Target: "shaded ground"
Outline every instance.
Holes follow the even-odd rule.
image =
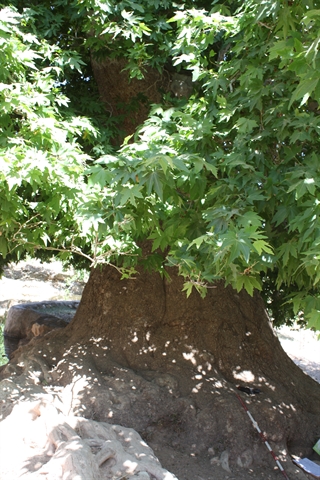
[[[65,299],[78,299],[81,292],[82,285],[73,278],[74,272],[63,272],[59,263],[43,266],[33,261],[21,266],[15,266],[6,271],[4,278],[0,282],[0,315],[4,315],[6,311],[12,304],[34,301]],[[266,468],[244,470],[240,469],[228,472],[222,468],[221,460],[212,449],[208,449],[207,457],[199,457],[196,452],[190,452],[183,454],[170,447],[159,449],[155,441],[151,446],[165,468],[176,473],[180,480],[220,480],[224,479],[239,480],[250,478],[259,479],[274,479],[281,478],[281,474],[266,449]],[[280,339],[284,348],[294,361],[306,372],[319,381],[320,371],[320,349],[312,332],[293,332],[289,329],[281,329],[279,333]],[[245,413],[242,421],[248,422]],[[297,468],[297,478],[302,478]],[[50,388],[45,388],[46,392],[50,393]]]

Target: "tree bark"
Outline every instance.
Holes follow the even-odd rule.
[[[97,62],[92,58],[92,65],[94,76],[98,86],[101,100],[104,104],[108,114],[120,128],[119,137],[114,139],[115,143],[120,145],[125,137],[134,133],[139,125],[142,125],[148,116],[151,103],[160,103],[162,96],[160,92],[169,91],[171,79],[169,73],[164,70],[161,75],[157,70],[150,68],[145,69],[144,74],[145,78],[141,80],[134,78],[130,80],[129,70],[126,69],[127,63],[125,59],[116,59],[106,58],[102,61]]]

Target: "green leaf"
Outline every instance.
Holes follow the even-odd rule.
[[[272,220],[273,223],[277,226],[281,225],[288,217],[288,209],[286,205],[280,206],[282,205],[280,205],[277,211]]]
[[[2,233],[1,231],[0,240],[0,252],[4,259],[5,258],[6,258],[8,251],[8,247],[7,242]]]
[[[280,252],[281,252],[280,255],[283,255],[283,263],[285,267],[287,265],[290,258],[290,256],[297,258],[297,250],[296,245],[290,242],[283,244]]]
[[[185,282],[183,286],[183,287],[182,291],[186,291],[186,295],[188,299],[191,294],[194,286],[195,285],[191,282]]]
[[[260,256],[263,252],[264,252],[271,255],[274,253],[272,248],[266,241],[262,240],[257,240],[253,242],[253,246],[254,248]]]
[[[257,127],[258,124],[257,123],[255,120],[251,120],[247,118],[241,116],[235,126],[235,128],[237,128],[239,133],[248,133],[252,132],[253,129]]]
[[[316,88],[319,81],[319,78],[313,78],[309,79],[302,79],[292,95],[289,104],[288,108],[290,108],[295,101],[302,99],[300,106],[306,103],[308,99],[312,94],[315,89]]]
[[[163,173],[158,171],[154,171],[146,176],[147,182],[146,180],[148,194],[150,194],[153,190],[158,195],[161,200],[163,200],[163,183],[165,179],[164,178]]]
[[[141,192],[142,187],[138,185],[133,185],[135,186],[129,186],[121,188],[120,193],[120,205],[124,205],[128,202],[132,204],[132,205],[136,207],[137,206],[136,202],[136,198],[143,198],[143,196]]]
[[[311,9],[307,11],[306,11],[304,16],[303,19],[304,24],[307,26],[312,22],[315,20],[317,20],[317,17],[320,17],[320,10],[318,9]]]
[[[248,292],[250,296],[253,296],[254,286],[252,280],[250,276],[245,276],[244,274],[243,279],[243,285],[244,289]]]
[[[174,157],[172,160],[175,167],[179,170],[186,173],[189,173],[189,170],[185,164],[183,160],[177,157]]]
[[[216,177],[218,176],[218,171],[217,167],[207,162],[204,162],[204,167],[209,171]]]
[[[194,239],[188,247],[189,250],[194,244],[199,249],[202,243],[206,242],[208,239],[208,235],[203,235],[199,237],[195,239]]]
[[[108,183],[110,182],[112,178],[112,174],[98,165],[95,165],[97,166],[91,168],[88,172],[88,173],[92,172],[89,178],[88,183],[90,186],[98,185],[102,188]]]
[[[317,309],[313,308],[306,316],[307,324],[307,328],[315,330],[320,331],[320,309]]]

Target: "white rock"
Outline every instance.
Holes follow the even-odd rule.
[[[0,478],[14,479],[22,477],[27,480],[53,479],[76,480],[108,480],[114,478],[126,478],[136,480],[178,480],[176,476],[164,469],[150,447],[146,444],[135,430],[116,425],[97,422],[80,417],[63,415],[52,403],[52,399],[49,395],[41,400],[21,402],[14,407],[10,415],[0,423]]]

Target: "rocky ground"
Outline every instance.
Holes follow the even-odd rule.
[[[49,300],[76,300],[80,299],[86,276],[77,274],[73,270],[63,271],[62,265],[57,261],[50,264],[43,264],[33,260],[9,267],[0,281],[0,322],[4,320],[7,311],[13,304]],[[281,474],[271,458],[270,467],[265,469],[234,472],[229,472],[223,469],[221,463],[208,461],[206,466],[200,463],[197,458],[179,453],[179,459],[177,453],[171,448],[158,450],[156,445],[152,445],[154,452],[166,469],[174,471],[175,465],[180,464],[180,479],[195,480],[243,480],[248,478],[261,479],[273,479],[282,478]],[[302,370],[320,383],[320,345],[315,334],[310,331],[301,331],[283,326],[277,333],[285,351]],[[6,358],[2,357],[2,363],[7,362]],[[4,352],[0,350],[3,356]]]

